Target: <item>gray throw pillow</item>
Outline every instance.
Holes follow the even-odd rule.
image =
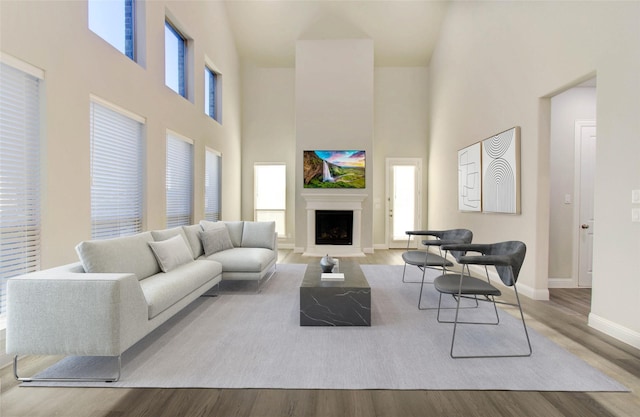
[[[213,254],[224,250],[231,249],[234,247],[229,236],[227,228],[223,226],[222,227],[214,228],[200,232],[200,235],[203,245],[205,256],[209,256]]]
[[[165,240],[154,242],[148,242],[157,260],[160,267],[163,272],[168,272],[182,265],[193,261],[193,255],[181,233],[180,234]]]

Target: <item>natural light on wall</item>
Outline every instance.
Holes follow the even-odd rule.
[[[256,221],[276,221],[276,231],[281,238],[286,235],[285,225],[286,203],[286,166],[283,164],[255,164],[254,169],[254,217]]]

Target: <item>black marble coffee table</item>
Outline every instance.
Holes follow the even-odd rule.
[[[341,258],[339,264],[339,272],[344,274],[345,281],[321,281],[322,271],[318,259],[314,259],[307,267],[305,275],[300,288],[300,326],[371,326],[371,289],[358,263],[352,260]]]

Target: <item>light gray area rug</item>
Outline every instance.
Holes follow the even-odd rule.
[[[436,323],[436,311],[419,311],[416,304],[420,285],[401,282],[402,266],[362,265],[363,270],[372,288],[372,327],[299,327],[299,287],[306,265],[278,265],[278,273],[265,284],[260,294],[235,289],[224,292],[217,298],[201,298],[123,354],[122,378],[118,383],[48,384],[41,385],[188,388],[378,389],[585,391],[626,391],[626,388],[529,328],[534,354],[529,358],[474,359],[450,359],[449,354],[452,325]],[[526,348],[521,322],[504,312],[500,312],[501,324],[497,326],[463,326],[459,342],[474,353],[504,351],[524,352]],[[114,363],[112,359],[71,357],[63,359],[39,376],[108,374]],[[427,285],[424,302],[434,305],[438,299],[432,285]],[[464,314],[493,312],[490,303],[481,303],[481,308],[464,310]],[[409,279],[418,280],[421,275],[417,268],[408,268]]]

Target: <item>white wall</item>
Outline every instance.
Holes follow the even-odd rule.
[[[257,162],[285,162],[287,166],[287,227],[289,238],[283,241],[284,245],[294,246],[294,213],[301,210],[305,213],[304,205],[295,208],[295,179],[302,174],[302,167],[296,164],[295,119],[294,89],[295,85],[295,68],[262,68],[245,64],[243,71],[243,149],[242,153],[243,167],[243,218],[251,218],[253,206],[253,164]],[[375,247],[385,247],[385,225],[386,213],[384,209],[385,183],[385,157],[421,157],[426,164],[428,125],[428,70],[424,67],[374,67],[374,116],[373,157],[369,159],[367,168],[372,172],[367,188],[372,190],[373,210],[373,242]],[[423,204],[423,224],[426,224],[426,200]],[[427,184],[427,169],[423,169],[423,186]],[[377,199],[380,203],[379,209],[374,205]],[[350,147],[348,142],[340,146]],[[304,240],[296,246],[304,246]]]
[[[636,162],[640,151],[640,54],[640,2],[453,2],[450,7],[430,69],[431,117],[429,169],[429,226],[434,227],[467,227],[474,231],[474,242],[520,239],[528,245],[528,253],[521,274],[523,288],[530,296],[545,298],[548,278],[549,205],[549,132],[550,96],[597,73],[598,85],[597,110],[598,132],[595,195],[596,232],[591,325],[628,342],[640,347],[640,223],[631,223],[631,190],[640,188],[640,165]],[[513,216],[461,213],[456,210],[456,151],[463,147],[515,125],[522,126],[522,214]]]
[[[344,40],[299,40],[296,44],[295,92],[296,166],[302,167],[303,151],[319,149],[332,150],[346,149],[365,150],[367,163],[371,164],[373,156],[373,41],[369,39],[346,39]],[[366,189],[349,190],[354,194],[367,194],[368,198],[363,201],[361,247],[363,251],[372,250],[372,170],[366,169],[365,175]],[[307,234],[305,202],[299,195],[304,191],[302,175],[297,175],[296,180],[296,221],[295,236],[297,248],[303,243],[306,248]],[[306,190],[318,194],[331,190]]]
[[[243,115],[242,132],[243,139],[242,156],[243,167],[242,172],[242,211],[243,219],[253,219],[254,185],[254,164],[266,162],[275,163],[285,163],[287,172],[286,236],[279,245],[293,247],[294,239],[295,197],[296,176],[301,175],[301,169],[296,168],[295,115],[294,100],[295,70],[291,68],[259,68],[246,63],[243,69],[243,102],[242,111]]]
[[[578,220],[574,218],[574,209],[579,202],[574,194],[576,156],[575,151],[575,121],[580,120],[596,120],[596,89],[592,87],[580,87],[570,89],[551,98],[550,152],[550,185],[549,260],[549,279],[573,284],[574,277],[577,281],[577,272],[573,267],[574,238],[578,236],[579,231],[575,227]],[[565,195],[570,195],[570,204],[565,203]]]
[[[79,242],[91,237],[90,201],[89,98],[92,94],[146,118],[145,131],[146,135],[145,228],[150,229],[165,228],[165,166],[166,128],[195,140],[195,169],[194,216],[196,221],[203,217],[204,159],[205,145],[223,153],[223,218],[240,219],[240,150],[240,85],[239,62],[223,4],[219,2],[190,3],[169,1],[138,2],[143,41],[140,45],[144,66],[132,61],[88,29],[87,3],[82,1],[23,1],[10,2],[2,1],[0,47],[3,54],[8,54],[45,71],[44,92],[45,102],[43,138],[42,269],[78,260],[73,247]],[[193,66],[190,70],[195,94],[187,101],[164,85],[164,30],[165,12],[169,13],[191,39]],[[223,125],[219,124],[204,114],[203,74],[205,53],[223,76]]]
[[[428,146],[428,71],[426,67],[376,67],[374,74],[375,95],[374,102],[374,171],[373,175],[374,223],[374,244],[378,247],[385,247],[387,243],[385,233],[387,214],[385,207],[385,182],[386,178],[385,165],[386,158],[422,158],[422,174],[423,196],[421,217],[422,226],[426,227],[426,216],[428,204],[426,200],[427,171],[426,167]]]

